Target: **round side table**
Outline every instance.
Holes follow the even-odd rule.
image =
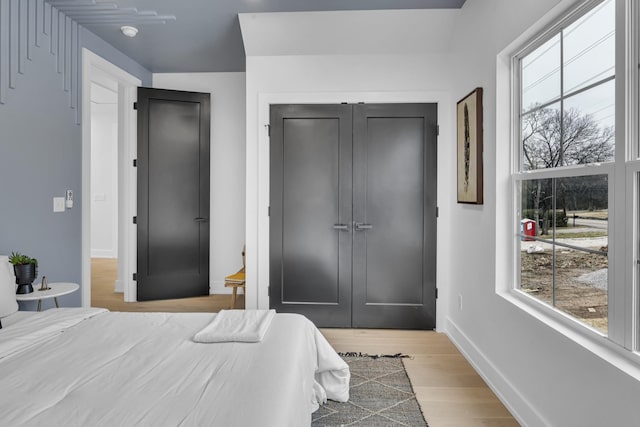
[[[57,297],[72,293],[79,289],[79,284],[66,282],[57,282],[48,284],[49,289],[42,291],[39,290],[39,286],[34,286],[34,291],[27,294],[16,294],[16,301],[38,301],[37,311],[41,311],[41,303],[43,299],[48,299],[53,298],[57,308],[59,308]]]

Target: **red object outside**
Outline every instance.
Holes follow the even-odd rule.
[[[536,241],[535,237],[537,236],[536,229],[536,221],[528,219],[522,219],[521,222],[521,231],[524,237],[520,238],[525,241]]]

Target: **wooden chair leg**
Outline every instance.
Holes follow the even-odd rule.
[[[235,286],[233,286],[232,294],[232,298],[231,309],[235,309],[237,293],[237,287]]]

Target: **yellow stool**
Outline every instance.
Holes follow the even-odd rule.
[[[225,277],[225,287],[233,287],[232,296],[231,309],[235,308],[237,296],[237,289],[242,287],[243,293],[246,297],[245,278],[245,247],[243,247],[242,255],[243,267],[239,271],[234,274]]]
[[[244,268],[243,268],[235,274],[225,277],[225,287],[233,287],[232,294],[231,309],[235,308],[237,296],[237,289],[242,288],[244,294],[246,295],[245,284],[245,275]]]

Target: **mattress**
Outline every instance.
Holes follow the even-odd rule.
[[[276,314],[263,340],[259,343],[195,343],[192,336],[213,320],[214,313],[119,313],[98,309],[63,308],[51,310],[17,319],[0,331],[0,390],[4,391],[0,403],[3,424],[14,426],[266,426],[303,426],[311,424],[311,415],[326,398],[342,401],[348,400],[349,368],[309,320],[302,316],[293,314]]]

